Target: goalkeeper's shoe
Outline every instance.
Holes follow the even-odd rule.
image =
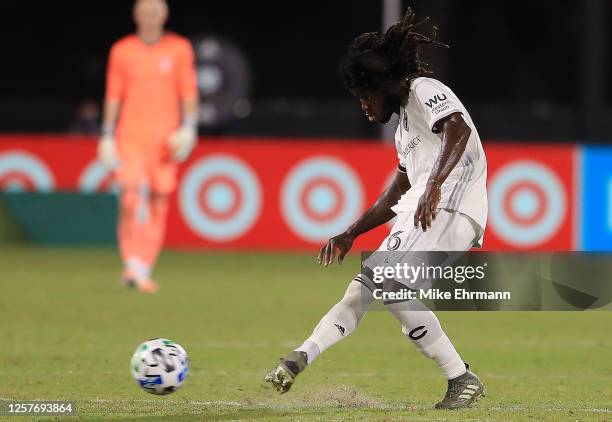
[[[142,279],[137,281],[137,288],[140,292],[145,293],[156,293],[159,289],[159,287],[157,283],[151,279]]]
[[[140,277],[132,271],[128,269],[125,269],[122,276],[122,280],[125,286],[132,289],[136,289],[144,293],[156,293],[159,289],[157,283],[149,278],[144,278]]]
[[[306,352],[292,351],[285,359],[281,359],[279,365],[269,372],[265,377],[265,381],[271,383],[276,390],[282,394],[288,392],[292,386],[298,374],[304,370],[308,365]]]
[[[137,284],[136,280],[137,278],[133,271],[127,268],[126,267],[123,271],[122,276],[122,281],[125,286],[131,289],[132,289],[136,288]]]
[[[435,405],[435,409],[453,409],[468,408],[477,401],[480,397],[484,396],[484,385],[476,375],[468,369],[470,365],[466,364],[466,373],[458,377],[448,381],[448,388],[444,399]]]

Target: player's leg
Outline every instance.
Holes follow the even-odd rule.
[[[426,357],[435,361],[448,380],[448,386],[444,399],[436,404],[436,408],[443,409],[453,409],[469,407],[484,394],[484,385],[476,375],[469,370],[469,365],[464,362],[443,330],[436,315],[419,300],[412,300],[403,302],[384,305],[402,324],[402,332],[411,343]]]
[[[142,246],[146,233],[146,228],[149,223],[150,215],[149,193],[146,185],[138,186],[131,184],[122,188],[120,196],[120,209],[118,225],[118,238],[121,256],[124,264],[123,281],[130,287],[136,287],[141,291],[150,293],[157,291],[157,286],[150,278],[151,268],[142,257]]]
[[[119,157],[120,165],[115,174],[116,180],[120,187],[119,206],[119,213],[117,227],[117,234],[120,253],[123,263],[123,280],[129,287],[137,287],[138,281],[146,270],[139,256],[140,240],[142,236],[144,219],[147,211],[147,204],[143,188],[146,184],[146,174],[143,163],[139,155],[133,151],[122,148]]]
[[[169,206],[169,195],[164,193],[150,193],[148,203],[149,217],[145,225],[141,242],[140,255],[142,261],[151,273],[154,267],[162,247],[165,235],[167,217]]]
[[[332,307],[330,311],[322,318],[310,337],[306,339],[304,343],[281,360],[280,364],[266,375],[265,380],[271,383],[281,394],[289,391],[296,377],[324,351],[345,338],[355,330],[366,313],[369,306],[374,300],[371,290],[362,283],[361,275],[358,275],[349,285],[342,300]]]
[[[177,163],[161,159],[150,160],[146,167],[146,178],[149,184],[149,188],[145,194],[147,213],[140,234],[138,256],[146,271],[146,279],[143,285],[151,288],[156,292],[157,284],[150,278],[163,245],[166,231],[168,211],[170,202],[170,195],[177,185]]]
[[[135,286],[135,279],[139,269],[138,265],[139,224],[137,216],[139,207],[141,202],[141,196],[139,190],[136,186],[124,186],[121,190],[119,198],[119,211],[117,229],[117,235],[120,253],[124,266],[124,271],[123,278],[125,283],[131,286]]]
[[[484,387],[476,375],[470,371],[443,330],[436,315],[419,300],[410,300],[391,303],[385,303],[385,307],[392,313],[401,324],[403,333],[412,344],[426,357],[434,360],[449,381],[449,387],[445,399],[436,405],[437,408],[453,408],[468,407],[484,393]],[[479,236],[477,227],[468,217],[458,213],[441,210],[433,226],[426,232],[409,233],[407,240],[411,239],[408,250],[421,251],[468,251]],[[397,282],[392,281],[385,283],[384,289],[388,291],[396,291],[404,286]],[[409,216],[407,221],[411,221],[413,216]]]
[[[117,173],[117,180],[121,186],[120,203],[120,211],[118,225],[118,239],[122,258],[124,263],[123,280],[128,286],[137,288],[143,292],[151,293],[157,291],[157,286],[150,278],[151,267],[142,259],[142,247],[151,213],[150,200],[150,190],[145,165],[137,154],[132,153],[131,155],[125,154],[121,156],[121,165]]]
[[[416,299],[408,301],[385,303],[386,309],[392,313],[402,325],[402,332],[411,343],[425,356],[434,360],[448,379],[452,379],[465,373],[465,364],[444,332],[436,315],[420,301]],[[385,286],[385,291],[397,291],[406,287],[396,282],[389,282],[398,286]]]

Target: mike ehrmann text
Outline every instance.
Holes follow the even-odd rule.
[[[373,292],[373,297],[378,300],[415,300],[413,299],[426,300],[511,300],[511,292],[507,291],[480,291],[472,292],[465,289],[454,289],[454,291],[445,291],[438,289],[417,290],[401,289],[398,291],[383,291],[383,289],[375,289]]]

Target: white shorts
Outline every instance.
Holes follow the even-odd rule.
[[[451,265],[462,254],[439,254],[435,256],[431,254],[419,253],[436,251],[445,252],[465,252],[470,250],[482,236],[482,230],[478,224],[467,215],[452,210],[440,209],[436,218],[425,233],[421,227],[414,227],[414,212],[400,213],[389,235],[382,243],[378,251],[366,258],[362,263],[362,273],[357,279],[373,291],[376,282],[373,276],[376,267],[387,267],[406,263],[416,266],[423,264]],[[397,280],[412,289],[430,288],[432,280],[422,279],[408,284],[403,281]],[[439,261],[441,256],[443,260]]]
[[[482,230],[476,222],[468,216],[457,211],[440,209],[436,218],[425,233],[421,227],[414,227],[414,212],[400,213],[389,235],[382,243],[378,250],[379,251],[468,251],[480,240]]]

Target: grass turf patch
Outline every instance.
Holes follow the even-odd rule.
[[[506,312],[473,313],[441,312],[438,317],[460,353],[486,383],[487,396],[473,409],[456,412],[433,411],[431,406],[445,394],[446,382],[433,362],[423,358],[402,335],[395,318],[382,311],[370,312],[353,335],[324,354],[301,376],[291,392],[280,397],[261,380],[267,370],[311,333],[319,318],[339,299],[360,265],[354,256],[341,267],[323,269],[315,265],[313,256],[296,254],[218,253],[165,252],[155,274],[162,287],[158,295],[148,296],[127,290],[119,283],[119,261],[114,251],[101,249],[44,249],[22,247],[0,249],[0,314],[3,320],[0,331],[5,346],[0,351],[0,400],[76,400],[79,419],[164,420],[279,420],[283,419],[318,420],[612,420],[612,340],[609,335],[612,313]],[[152,397],[139,389],[128,372],[131,353],[140,342],[152,337],[168,337],[184,345],[190,356],[192,370],[182,390],[167,397]]]

